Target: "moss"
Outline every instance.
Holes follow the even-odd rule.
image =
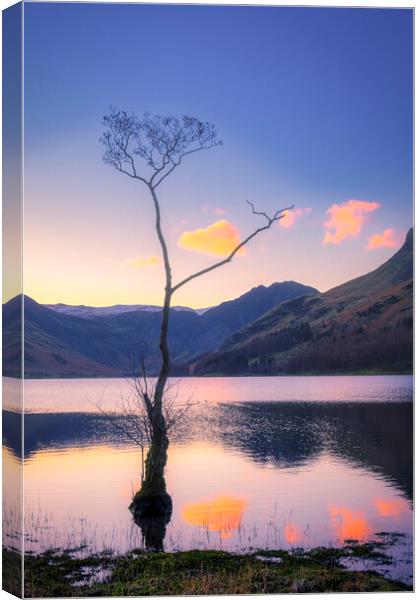
[[[238,555],[220,551],[194,551],[170,553],[146,553],[138,549],[123,556],[117,556],[106,553],[94,555],[84,558],[77,558],[70,552],[51,552],[40,555],[29,555],[25,557],[25,595],[31,597],[94,596],[127,596],[270,593],[383,591],[398,591],[410,589],[405,584],[388,580],[373,572],[347,571],[339,565],[339,558],[350,555],[352,548],[346,547],[341,549],[319,548],[307,552],[263,551],[246,555]],[[108,573],[105,580],[99,582],[95,574]],[[12,551],[4,551],[8,561],[14,559]],[[281,560],[270,561],[273,557]]]

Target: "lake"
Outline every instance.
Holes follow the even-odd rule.
[[[186,418],[172,434],[166,475],[167,487],[174,503],[170,522],[162,525],[158,533],[166,551],[195,548],[218,548],[240,552],[258,548],[289,548],[339,545],[348,539],[363,541],[382,538],[389,532],[398,533],[388,551],[392,563],[379,570],[410,583],[412,575],[412,408],[413,381],[411,376],[320,376],[314,377],[186,378],[172,381],[172,392],[181,403],[191,399],[194,405]],[[129,383],[121,379],[76,379],[72,380],[30,380],[25,382],[25,464],[24,468],[26,551],[85,546],[90,550],[110,549],[120,552],[144,546],[147,537],[133,521],[127,507],[140,484],[141,459],[139,449],[115,429],[99,410],[113,407],[130,394]],[[20,451],[17,380],[4,379],[4,505],[5,514],[4,543],[15,546],[18,516],[16,492],[10,482],[16,477]]]

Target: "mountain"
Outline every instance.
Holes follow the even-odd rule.
[[[151,305],[115,305],[107,307],[94,307],[83,305],[78,305],[76,306],[59,303],[57,304],[43,304],[44,307],[53,310],[58,313],[86,318],[106,316],[113,316],[129,312],[147,311],[148,312],[161,312],[162,308],[161,306]],[[188,307],[174,306],[172,310],[179,311],[187,311],[202,314],[208,310],[208,308],[194,309]]]
[[[279,304],[247,326],[229,336],[218,350],[202,357],[192,365],[191,372],[195,374],[308,373],[381,372],[402,372],[412,370],[413,314],[413,232],[411,228],[401,249],[383,265],[371,272],[316,296],[299,297]]]
[[[90,307],[70,307],[65,305],[43,306],[25,295],[24,302],[25,324],[25,377],[76,377],[120,376],[130,374],[133,362],[137,364],[140,355],[145,356],[149,372],[155,372],[159,363],[158,337],[161,319],[160,310],[145,310],[136,306],[132,311],[125,306],[98,309]],[[223,303],[200,314],[193,310],[172,309],[170,322],[169,341],[173,357],[175,373],[185,372],[185,365],[203,354],[217,349],[229,335],[238,329],[247,325],[280,302],[305,294],[317,294],[316,289],[293,282],[285,282],[255,288],[235,300]],[[21,297],[16,297],[3,306],[3,373],[7,376],[18,376],[20,367],[20,351],[19,342]]]

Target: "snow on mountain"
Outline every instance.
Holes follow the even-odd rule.
[[[161,306],[149,305],[115,305],[107,307],[94,307],[82,305],[75,306],[59,303],[57,304],[43,304],[44,307],[55,311],[62,314],[70,315],[85,318],[112,316],[125,313],[141,311],[152,312],[161,312]],[[187,307],[175,306],[171,308],[176,311],[185,311],[194,312],[200,315],[207,311],[209,308],[198,309],[194,309]]]

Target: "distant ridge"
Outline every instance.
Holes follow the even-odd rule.
[[[56,304],[43,304],[44,307],[55,311],[62,314],[77,316],[84,318],[99,317],[117,315],[129,312],[143,311],[152,312],[159,312],[163,309],[161,306],[153,305],[144,305],[140,304],[134,305],[116,305],[101,307],[95,307],[83,305],[69,305],[62,303]],[[202,314],[210,309],[208,308],[195,309],[181,306],[175,306],[171,308],[176,311],[189,311],[194,312],[197,314]]]

